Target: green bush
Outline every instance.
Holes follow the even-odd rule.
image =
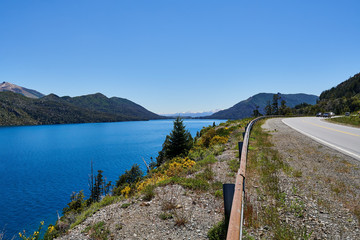
[[[235,173],[237,172],[240,166],[239,160],[235,159],[234,159],[230,161],[229,160],[228,164],[231,171]]]
[[[116,183],[116,187],[112,190],[114,195],[118,196],[122,195],[122,190],[126,188],[124,187],[129,187],[131,191],[127,194],[130,195],[134,194],[135,188],[136,190],[135,184],[143,178],[143,173],[138,164],[134,164],[131,168],[130,170],[126,170],[125,173],[120,176]]]
[[[221,190],[216,190],[214,194],[215,196],[215,197],[219,198],[223,198],[223,191]]]
[[[194,190],[206,191],[210,189],[210,185],[206,180],[197,178],[189,178],[179,177],[175,176],[175,177],[170,178],[159,183],[160,186],[162,186],[170,184],[178,184],[184,187],[189,189]]]
[[[132,204],[128,203],[125,203],[121,205],[121,208],[127,208]]]
[[[155,196],[155,192],[154,191],[156,186],[154,185],[148,185],[144,188],[143,193],[144,193],[143,200],[148,201],[149,201]]]
[[[45,232],[43,240],[51,240],[55,238],[60,236],[60,235],[59,231],[58,226],[49,225],[46,232]]]
[[[212,169],[211,166],[212,165],[207,165],[204,170],[204,171],[196,175],[196,178],[205,180],[209,181],[214,179],[215,174]]]
[[[95,225],[91,225],[86,228],[85,228],[84,232],[90,233],[90,236],[93,238],[91,239],[102,240],[107,240],[110,233],[109,229],[105,226],[105,223],[101,221],[101,222],[96,223]]]
[[[227,227],[225,221],[226,220],[222,220],[214,226],[209,230],[207,235],[209,239],[210,240],[222,240],[226,239],[227,233]]]
[[[172,217],[174,216],[170,213],[164,213],[166,212],[162,213],[159,215],[160,219],[165,220],[174,218]]]
[[[84,199],[84,194],[82,189],[79,193],[73,192],[70,198],[71,200],[71,202],[67,204],[68,206],[63,209],[63,214],[65,214],[69,212],[79,213],[83,210],[86,205],[86,201]]]
[[[198,165],[201,167],[205,166],[209,164],[216,163],[217,161],[214,155],[212,154],[208,154],[205,158],[197,162],[197,166]]]

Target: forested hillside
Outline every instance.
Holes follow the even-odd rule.
[[[342,114],[346,112],[354,112],[360,110],[360,72],[352,77],[336,86],[328,90],[323,91],[320,96],[320,100],[317,104],[313,106],[308,106],[297,110],[301,113],[310,114],[314,114],[318,112],[333,112],[336,114]]]
[[[355,96],[360,93],[360,72],[352,77],[329,90],[323,91],[320,96],[320,100],[323,100],[328,99],[326,100],[341,98],[345,97],[346,98],[350,98]]]
[[[27,125],[57,124],[74,123],[107,122],[128,121],[143,120],[158,119],[163,117],[157,115],[134,103],[125,99],[112,98],[110,99],[101,94],[94,94],[75,98],[67,97],[59,97],[53,94],[37,99],[28,98],[18,93],[8,92],[0,92],[0,126]]]
[[[240,119],[252,116],[254,111],[258,106],[258,109],[261,114],[265,114],[265,108],[267,104],[273,100],[274,93],[259,93],[245,100],[238,103],[232,107],[218,112],[206,118],[223,119]],[[294,107],[299,104],[305,103],[310,104],[315,104],[318,99],[318,97],[314,95],[302,94],[279,94],[280,98],[285,101],[288,107]]]

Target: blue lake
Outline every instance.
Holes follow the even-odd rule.
[[[149,162],[151,157],[156,158],[157,154],[161,149],[166,136],[173,128],[173,120],[157,120],[152,121],[105,123],[56,125],[15,127],[0,127],[0,232],[4,229],[7,237],[11,237],[24,229],[28,232],[36,229],[41,221],[45,221],[45,225],[56,223],[57,211],[61,214],[62,210],[69,201],[72,192],[83,190],[88,196],[88,176],[90,172],[90,164],[93,160],[94,172],[100,169],[104,171],[103,175],[110,181],[115,182],[122,173],[136,163],[146,170],[142,158]],[[193,137],[202,127],[225,121],[217,120],[183,120]]]

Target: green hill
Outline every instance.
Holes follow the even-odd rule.
[[[326,100],[341,98],[345,97],[346,98],[350,98],[355,96],[360,93],[360,72],[352,77],[329,90],[323,91],[320,96],[320,100]]]
[[[253,112],[258,105],[260,113],[265,114],[265,107],[268,103],[268,101],[272,101],[274,93],[259,93],[245,100],[238,103],[232,107],[228,109],[217,112],[210,116],[205,118],[224,119],[240,119],[252,116]],[[280,94],[282,100],[285,100],[288,107],[294,107],[297,105],[302,103],[315,104],[318,99],[318,97],[314,95],[302,94]]]
[[[69,98],[69,97],[65,99],[67,102],[79,107],[87,109],[93,111],[97,111],[106,113],[110,114],[119,115],[126,117],[134,117],[142,119],[159,119],[158,115],[147,110],[143,107],[133,102],[126,99],[122,98],[115,97],[109,98],[100,93],[93,94],[79,97]]]
[[[39,99],[32,99],[16,93],[7,91],[5,92],[0,92],[0,126],[25,125],[60,124],[71,123],[109,122],[161,119],[161,117],[130,101],[125,99],[115,98],[108,98],[101,94],[95,94],[72,98],[70,97],[61,97],[51,94]]]
[[[297,109],[296,108],[297,113],[304,114],[309,114],[314,115],[319,112],[333,112],[336,114],[343,114],[346,112],[356,112],[360,110],[360,72],[347,80],[328,90],[323,91],[320,96],[320,99],[316,105],[311,106],[307,106]]]

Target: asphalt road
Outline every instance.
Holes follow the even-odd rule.
[[[330,147],[346,154],[360,161],[360,128],[356,128],[344,126],[327,122],[321,118],[317,117],[301,117],[297,118],[287,118],[282,120],[285,124],[299,132],[312,138],[317,141]]]

